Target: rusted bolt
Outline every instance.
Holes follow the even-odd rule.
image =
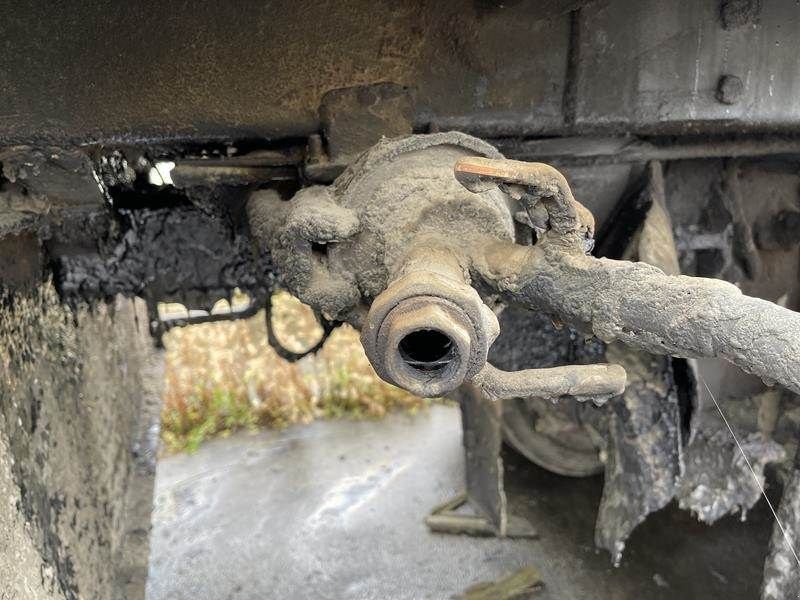
[[[716,98],[721,104],[731,105],[736,103],[740,98],[744,90],[744,84],[738,76],[732,75],[722,75],[719,79],[716,92]]]

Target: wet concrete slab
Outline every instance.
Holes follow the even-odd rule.
[[[459,415],[455,407],[437,406],[418,415],[394,415],[377,422],[319,422],[278,432],[238,435],[204,445],[196,455],[168,457],[159,464],[148,600],[306,598],[327,599],[448,598],[479,581],[493,580],[530,564],[541,570],[546,587],[535,596],[544,599],[584,599],[756,598],[771,522],[763,502],[744,523],[733,517],[709,528],[673,506],[661,511],[634,533],[620,567],[612,568],[608,554],[593,549],[593,525],[602,485],[600,478],[574,479],[548,474],[510,451],[505,454],[510,507],[534,523],[542,535],[537,541],[438,535],[428,532],[422,521],[432,507],[459,492],[464,484]]]

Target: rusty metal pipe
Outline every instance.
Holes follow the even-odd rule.
[[[538,396],[543,398],[578,397],[600,403],[624,390],[626,381],[625,369],[617,365],[580,365],[509,372],[498,369],[487,363],[488,349],[500,333],[497,318],[469,283],[464,266],[466,257],[430,240],[412,249],[395,279],[373,303],[362,329],[362,341],[368,357],[379,375],[385,380],[422,396],[439,396],[451,391],[470,380],[492,399]]]
[[[535,310],[546,312],[577,328],[594,334],[604,341],[619,340],[628,345],[654,353],[685,357],[717,357],[726,359],[747,372],[758,375],[768,384],[779,383],[800,394],[800,314],[764,300],[743,295],[735,285],[719,280],[682,276],[670,276],[647,264],[594,258],[575,251],[573,244],[552,236],[532,248],[504,243],[489,243],[473,264],[486,281],[506,294],[508,298]]]

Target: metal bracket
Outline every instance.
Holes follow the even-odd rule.
[[[500,453],[502,445],[502,401],[493,401],[484,396],[477,387],[468,384],[461,387],[457,394],[461,409],[464,446],[465,450],[466,492],[434,508],[425,521],[432,531],[442,533],[505,537],[532,538],[538,537],[536,530],[529,522],[520,517],[509,515],[504,487],[504,469]]]

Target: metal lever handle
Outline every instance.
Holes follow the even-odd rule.
[[[476,193],[485,189],[487,185],[496,185],[524,207],[532,223],[538,222],[537,212],[541,207],[546,212],[550,227],[556,234],[563,235],[578,233],[585,239],[592,239],[594,235],[595,223],[592,213],[575,199],[565,177],[556,169],[548,164],[478,157],[468,157],[458,161],[454,168],[455,177],[465,188]]]
[[[494,400],[535,397],[555,400],[564,397],[573,397],[584,400],[590,399],[599,404],[624,391],[626,383],[626,373],[624,368],[615,364],[573,365],[549,368],[533,369],[511,372],[501,370],[490,364],[486,365],[474,378],[471,383],[482,389],[485,395]]]

